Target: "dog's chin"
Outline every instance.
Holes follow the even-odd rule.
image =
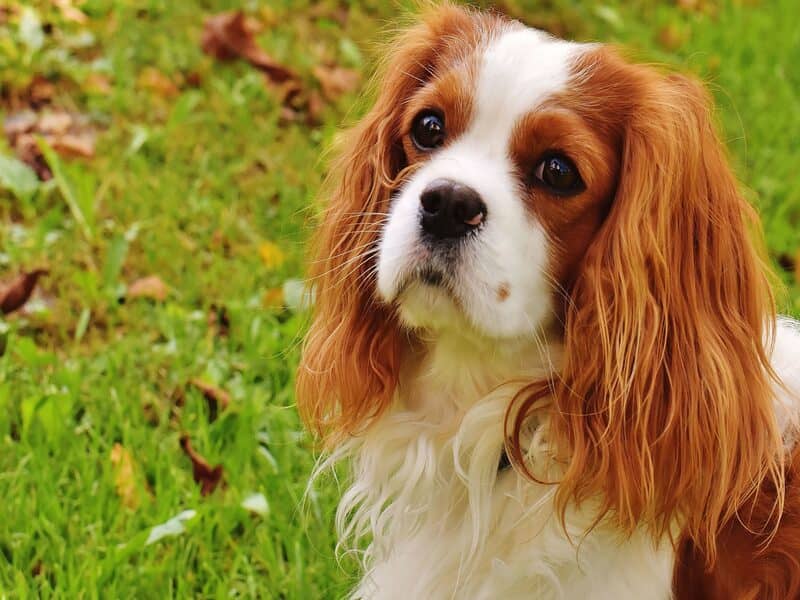
[[[459,302],[454,296],[443,275],[436,271],[423,270],[412,279],[405,283],[397,297],[396,304],[399,316],[403,324],[410,329],[427,331],[431,333],[437,333],[468,326]]]

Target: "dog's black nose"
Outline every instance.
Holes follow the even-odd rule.
[[[448,179],[437,179],[430,183],[420,195],[422,210],[421,223],[424,231],[439,239],[460,237],[479,226],[486,218],[486,206],[480,196],[473,188]]]

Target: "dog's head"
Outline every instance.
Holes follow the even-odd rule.
[[[334,188],[318,238],[319,257],[312,275],[317,294],[316,314],[298,376],[299,407],[311,426],[334,437],[356,433],[389,406],[397,383],[403,349],[411,337],[430,339],[466,332],[489,347],[555,330],[564,343],[564,360],[552,380],[533,384],[509,427],[511,453],[521,459],[519,425],[539,397],[550,396],[555,405],[554,438],[571,456],[560,490],[563,503],[600,493],[624,528],[645,520],[663,528],[676,514],[687,520],[688,531],[713,551],[713,532],[770,469],[776,470],[775,449],[780,443],[769,398],[769,360],[765,349],[773,303],[759,255],[749,231],[756,218],[739,193],[709,115],[709,101],[701,85],[688,78],[629,63],[607,46],[563,41],[503,19],[446,5],[433,11],[400,38],[379,79],[375,105],[354,129],[334,170]]]

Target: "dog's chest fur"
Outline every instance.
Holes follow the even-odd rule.
[[[337,510],[337,525],[344,548],[368,545],[362,557],[365,574],[353,594],[355,598],[385,600],[413,598],[516,599],[669,599],[676,556],[668,539],[656,544],[643,529],[624,539],[607,523],[593,525],[593,506],[589,502],[567,511],[563,527],[553,505],[556,484],[533,483],[501,463],[505,409],[526,384],[558,369],[560,347],[539,342],[525,346],[503,345],[502,354],[485,354],[466,337],[452,337],[413,352],[406,358],[394,408],[362,434],[341,446],[321,468],[342,459],[351,459],[352,480]],[[800,325],[782,318],[778,323],[771,365],[784,384],[775,386],[774,410],[788,449],[794,446],[800,418]],[[546,408],[532,423],[526,439],[529,463],[537,476],[550,481],[558,480],[558,462],[547,439],[548,417]]]
[[[337,524],[344,539],[371,539],[363,560],[366,573],[354,594],[356,598],[385,599],[404,598],[669,598],[674,556],[671,545],[666,541],[658,547],[642,532],[622,540],[610,526],[600,525],[584,536],[593,518],[591,505],[567,513],[566,526],[572,539],[566,535],[552,504],[556,486],[532,483],[510,468],[501,468],[504,414],[509,404],[525,382],[543,375],[554,367],[531,359],[543,355],[541,346],[511,349],[503,356],[488,356],[472,351],[468,340],[446,341],[408,361],[394,410],[339,452],[352,456],[353,479],[339,506]],[[531,428],[529,454],[532,463],[550,464],[546,414]],[[551,348],[548,356],[557,356],[557,349]]]

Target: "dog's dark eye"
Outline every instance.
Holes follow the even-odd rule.
[[[540,182],[553,192],[560,195],[574,195],[584,190],[585,186],[573,161],[565,156],[558,154],[550,154],[538,163],[534,171],[534,178]]]
[[[418,149],[425,151],[429,151],[439,147],[443,144],[446,136],[444,120],[442,116],[436,112],[432,111],[424,111],[415,117],[411,131],[412,140]]]

